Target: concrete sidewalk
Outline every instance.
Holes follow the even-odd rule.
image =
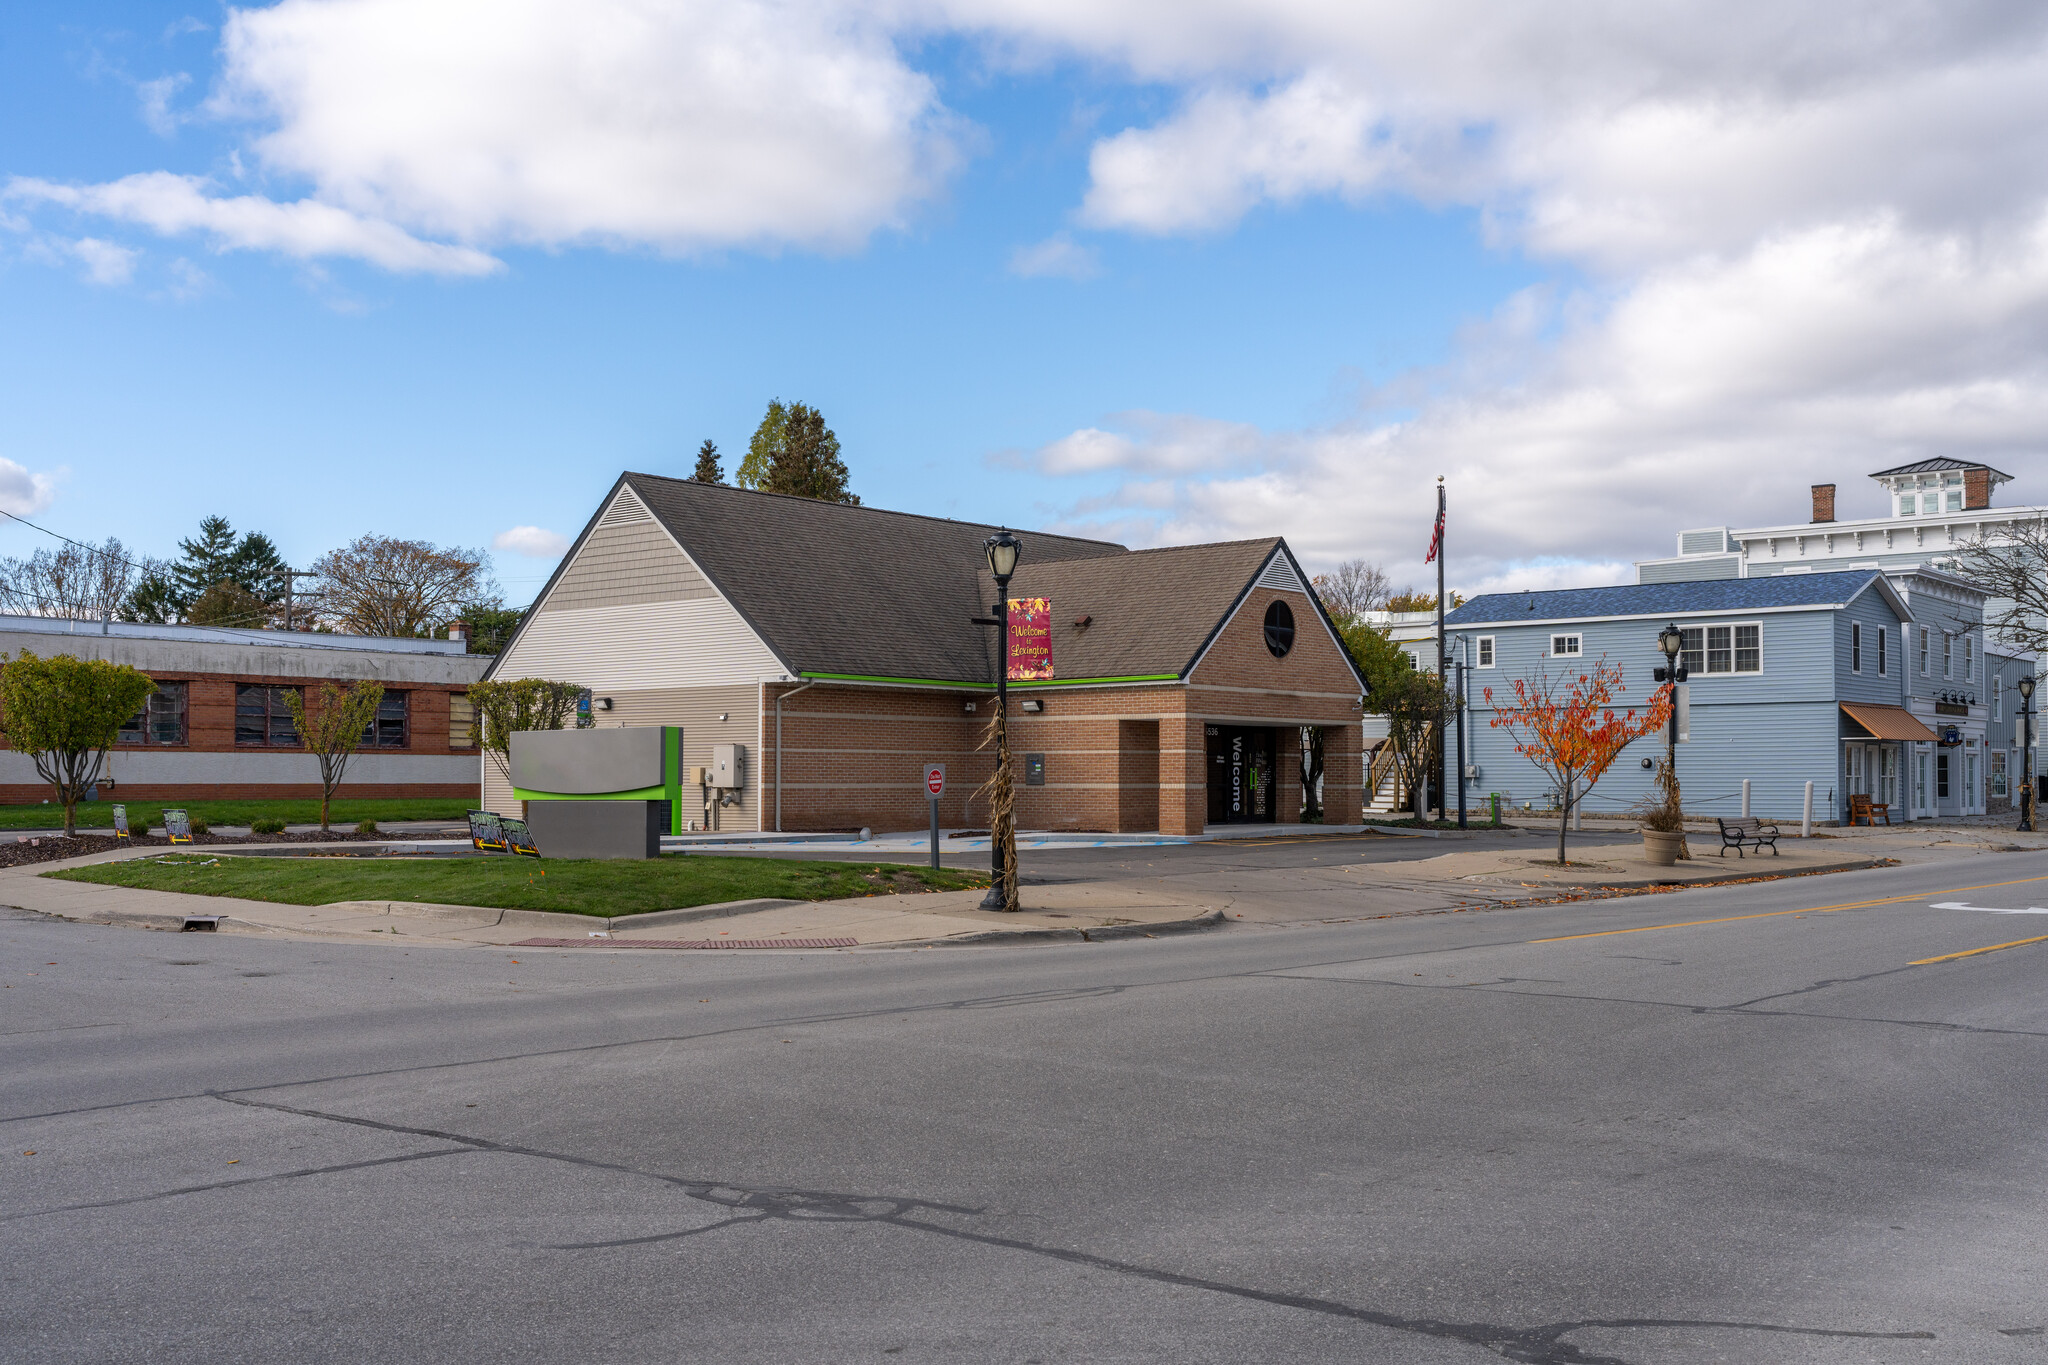
[[[402,902],[351,901],[311,906],[128,888],[43,877],[42,873],[142,856],[133,849],[0,870],[0,904],[79,921],[177,932],[190,917],[223,917],[217,932],[422,946],[504,946],[535,938],[587,938],[594,933],[639,940],[747,940],[850,938],[859,946],[906,946],[925,943],[1080,938],[1101,930],[1125,932],[1185,928],[1193,921],[1217,921],[1230,896],[1190,896],[1136,882],[1096,882],[1026,888],[1026,911],[1010,914],[980,910],[981,890],[906,895],[892,894],[822,902],[751,901],[615,917]]]

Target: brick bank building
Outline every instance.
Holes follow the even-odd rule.
[[[615,484],[490,670],[493,678],[545,677],[589,688],[597,726],[680,726],[685,768],[711,764],[718,746],[745,746],[740,785],[699,813],[696,787],[685,796],[682,822],[744,830],[914,829],[926,821],[922,765],[948,765],[941,820],[951,826],[983,825],[997,650],[996,630],[972,623],[998,600],[982,544],[994,527],[628,473]],[[1281,538],[1136,551],[1108,542],[1022,531],[1023,553],[1008,596],[1049,601],[1052,677],[1009,684],[1020,828],[1183,834],[1222,824],[1292,822],[1301,814],[1300,726],[1323,728],[1325,818],[1336,824],[1359,819],[1362,679]],[[514,812],[517,794],[486,765],[484,804]]]

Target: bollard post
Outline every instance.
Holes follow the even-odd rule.
[[[939,799],[935,796],[929,799],[930,817],[930,867],[935,870],[940,868],[940,838]]]
[[[1577,779],[1573,779],[1568,799],[1572,802],[1571,826],[1574,833],[1582,832],[1582,818],[1584,790]]]
[[[1744,778],[1742,782],[1741,803],[1741,818],[1748,819],[1751,815],[1751,779]]]
[[[1802,838],[1810,837],[1812,832],[1812,825],[1814,790],[1815,783],[1809,780],[1805,783],[1801,833]]]

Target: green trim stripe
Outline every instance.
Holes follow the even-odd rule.
[[[805,671],[798,675],[805,679],[879,683],[985,691],[993,690],[994,684],[871,675],[856,675]],[[1095,678],[1012,681],[1009,685],[1011,690],[1030,688],[1180,681],[1179,674],[1137,675]]]
[[[663,746],[664,794],[671,807],[671,834],[680,834],[684,830],[681,802],[681,754],[682,732],[681,727],[664,727]]]

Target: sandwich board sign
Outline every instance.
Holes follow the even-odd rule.
[[[165,808],[162,813],[169,841],[173,844],[194,842],[188,812],[184,809]]]
[[[116,839],[129,839],[131,835],[125,805],[116,804],[112,810]]]
[[[499,821],[505,848],[516,855],[539,858],[540,854],[526,822],[517,818],[500,817]]]
[[[494,852],[507,852],[505,838],[499,815],[488,811],[469,811],[468,818],[473,846],[477,851]]]

